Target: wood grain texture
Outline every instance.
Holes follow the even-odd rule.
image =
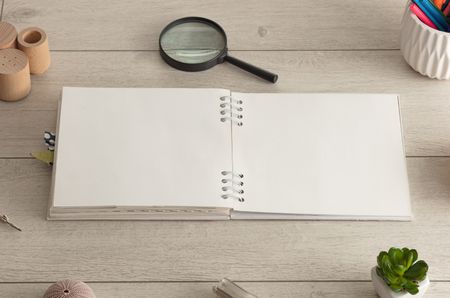
[[[204,72],[189,73],[176,70],[165,64],[156,52],[140,51],[136,52],[52,52],[54,63],[47,73],[41,76],[33,76],[31,94],[25,100],[15,103],[0,102],[0,157],[27,157],[30,152],[45,149],[42,140],[42,131],[55,129],[57,101],[61,95],[62,86],[123,87],[210,87],[228,88],[235,91],[252,92],[379,92],[400,94],[406,149],[407,156],[450,156],[450,86],[447,82],[428,79],[416,73],[406,64],[398,51],[378,51],[284,52],[233,52],[234,55],[276,72],[281,76],[279,82],[273,85],[254,77],[231,65],[223,64]]]
[[[412,156],[450,156],[450,87],[449,83],[427,79],[414,72],[404,63],[399,51],[377,51],[385,49],[398,49],[398,28],[405,0],[361,1],[356,6],[353,0],[331,1],[326,6],[304,0],[262,1],[169,0],[104,1],[96,0],[0,0],[5,7],[0,19],[14,23],[19,30],[32,26],[42,27],[49,35],[53,64],[45,75],[33,77],[32,92],[26,100],[13,103],[0,102],[0,211],[8,214],[25,231],[21,233],[0,224],[0,297],[40,298],[50,282],[67,277],[90,281],[98,297],[171,297],[202,298],[213,297],[211,290],[212,282],[226,276],[238,280],[272,282],[244,282],[242,286],[262,297],[285,298],[298,297],[347,298],[376,297],[368,279],[378,251],[394,245],[416,247],[430,266],[430,276],[433,281],[427,297],[449,297],[450,289],[449,246],[450,240],[450,158],[408,158],[408,167],[415,218],[414,222],[301,222],[297,221],[225,222],[47,222],[45,218],[50,185],[51,168],[27,158],[30,152],[44,149],[42,134],[45,129],[55,129],[56,107],[63,86],[122,87],[216,87],[246,92],[383,92],[400,94],[407,155]],[[218,21],[227,31],[230,46],[235,56],[280,74],[279,84],[272,85],[250,76],[230,65],[221,65],[207,72],[185,73],[172,69],[163,63],[156,52],[159,33],[168,22],[186,15],[201,15]],[[326,21],[317,23],[317,15]],[[83,52],[87,50],[105,50],[100,52]]]
[[[260,282],[240,282],[239,285],[261,298],[377,298],[370,282],[272,282],[268,283]],[[89,284],[95,292],[98,298],[120,298],[124,297],[143,298],[158,298],[162,297],[181,298],[211,298],[215,297],[211,290],[212,286],[216,284],[211,282],[199,283],[93,283]],[[0,284],[0,298],[41,298],[46,289],[50,284],[42,283],[22,284]],[[450,283],[444,282],[431,283],[426,297],[441,298],[448,298],[448,294],[450,290]]]
[[[359,1],[356,6],[354,0],[331,1],[325,5],[318,5],[314,1],[302,0],[263,1],[258,0],[240,1],[195,0],[187,2],[179,0],[166,1],[150,0],[137,0],[130,2],[119,0],[104,1],[82,0],[59,1],[55,0],[10,0],[5,2],[4,19],[16,24],[19,30],[29,26],[39,26],[48,32],[51,50],[157,50],[160,31],[170,22],[181,17],[195,15],[210,18],[222,25],[227,33],[230,50],[287,50],[372,49],[398,49],[398,30],[405,0],[376,1]]]
[[[17,32],[16,28],[11,24],[7,22],[4,22],[0,21],[0,49],[15,48],[16,48],[16,41],[18,33]],[[2,8],[2,4],[0,1],[0,11]]]
[[[0,22],[2,19],[3,15],[4,1],[5,0],[0,0]]]
[[[214,281],[226,276],[236,280],[251,281],[299,281],[316,280],[343,281],[347,280],[366,281],[370,279],[370,268],[375,264],[377,252],[392,246],[405,246],[417,248],[421,255],[430,265],[430,279],[435,280],[449,280],[450,268],[445,260],[449,260],[450,232],[450,158],[408,158],[408,169],[415,220],[411,222],[363,222],[269,221],[175,222],[91,221],[73,222],[50,222],[45,220],[47,202],[49,195],[51,168],[34,160],[0,160],[0,210],[8,214],[11,220],[22,228],[24,232],[18,232],[4,225],[0,225],[0,250],[2,258],[0,265],[0,282],[48,282],[68,277],[89,281]]]

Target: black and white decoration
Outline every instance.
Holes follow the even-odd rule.
[[[45,143],[48,147],[48,150],[53,151],[54,151],[55,147],[55,142],[56,138],[55,134],[51,132],[45,131],[44,136]]]

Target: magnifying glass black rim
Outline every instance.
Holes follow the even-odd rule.
[[[205,18],[199,17],[183,17],[185,18],[178,19],[168,24],[162,31],[159,38],[159,44],[160,54],[164,61],[174,68],[185,71],[200,71],[208,69],[224,61],[224,58],[227,54],[227,37],[222,27],[215,22],[211,20]],[[222,35],[224,39],[225,45],[223,49],[213,58],[207,61],[199,63],[195,63],[191,64],[178,61],[171,57],[166,53],[162,47],[161,42],[162,38],[166,32],[172,28],[181,24],[188,23],[194,23],[192,22],[202,23],[206,24],[218,30]]]

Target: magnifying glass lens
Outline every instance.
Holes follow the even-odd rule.
[[[190,64],[197,64],[210,61],[216,58],[223,51],[226,46],[226,38],[223,33],[222,33],[214,27],[208,24],[200,22],[184,22],[170,28],[161,36],[160,43],[162,50],[171,58],[179,62]]]

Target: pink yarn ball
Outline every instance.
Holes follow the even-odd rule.
[[[88,285],[83,282],[74,280],[63,280],[57,282],[49,287],[45,293],[43,298],[96,298],[96,297],[92,289]]]

